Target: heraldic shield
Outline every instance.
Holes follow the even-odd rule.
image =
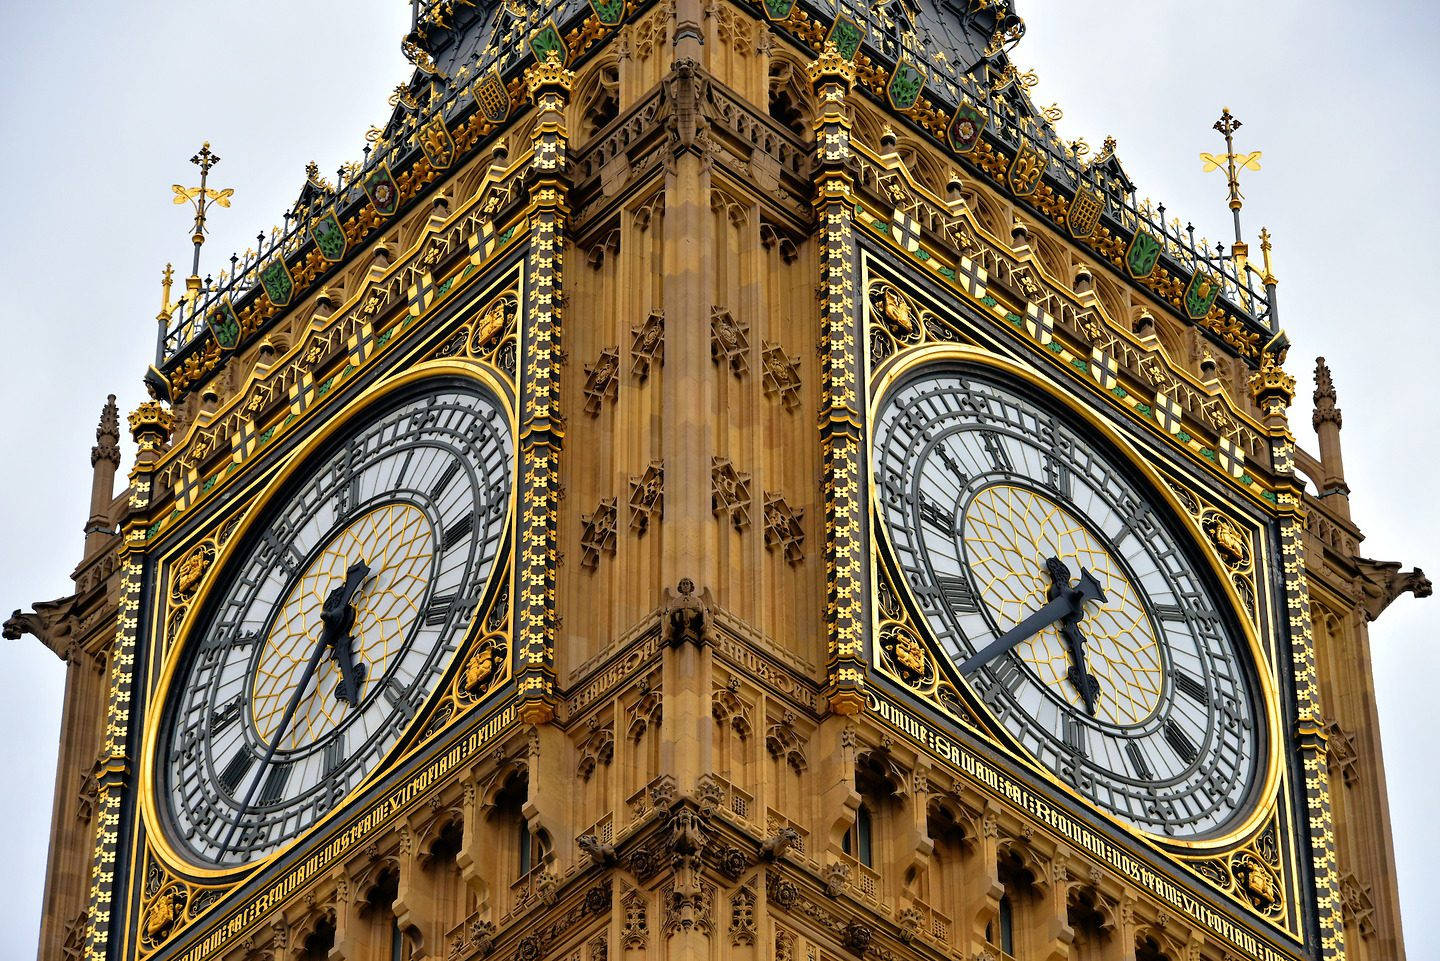
[[[260,275],[261,282],[267,296],[275,307],[285,307],[290,303],[294,290],[293,279],[283,258],[278,258],[263,269]]]
[[[1190,280],[1185,292],[1184,303],[1187,315],[1192,319],[1199,320],[1206,316],[1219,295],[1220,287],[1215,278],[1204,271],[1197,270]]]
[[[228,298],[221,300],[220,304],[207,315],[207,324],[217,343],[223,350],[233,350],[240,340],[241,326],[232,304]]]
[[[887,95],[893,107],[900,110],[908,109],[916,103],[924,86],[924,78],[918,68],[901,59],[897,65],[887,85]]]
[[[856,22],[844,16],[836,17],[826,37],[826,43],[834,46],[839,55],[846,61],[852,60],[858,50],[863,38],[863,30]]]
[[[1126,257],[1126,266],[1131,276],[1137,279],[1148,277],[1157,264],[1162,248],[1160,241],[1154,236],[1143,230],[1137,230],[1127,250]]]
[[[949,144],[954,151],[961,153],[969,153],[978,144],[988,121],[987,113],[966,99],[960,104],[947,128],[947,137]]]
[[[365,177],[362,182],[362,187],[377,213],[386,217],[393,215],[398,209],[399,201],[399,190],[392,173],[387,163],[381,161]]]
[[[473,94],[477,106],[486,120],[493,124],[501,124],[509,115],[511,104],[509,94],[505,86],[498,67],[492,67],[491,71],[473,85]],[[623,14],[624,4],[620,3],[620,9]]]
[[[312,238],[324,259],[333,263],[342,260],[349,244],[348,243],[338,218],[332,209],[311,224],[309,229]]]

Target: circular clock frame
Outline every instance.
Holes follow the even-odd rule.
[[[875,426],[895,391],[929,372],[970,373],[1012,385],[1013,392],[1030,395],[1036,404],[1071,422],[1069,427],[1131,474],[1131,480],[1166,517],[1162,519],[1193,562],[1198,564],[1210,596],[1225,609],[1218,612],[1250,682],[1257,724],[1255,780],[1232,816],[1213,832],[1189,837],[1175,837],[1140,826],[1083,794],[1045,763],[1031,754],[1002,722],[995,720],[978,691],[947,655],[935,658],[942,675],[967,694],[972,706],[991,721],[1032,771],[1092,812],[1162,847],[1195,852],[1229,847],[1254,833],[1270,812],[1280,775],[1281,749],[1278,694],[1257,633],[1219,560],[1159,474],[1111,424],[1033,369],[978,348],[953,344],[931,344],[898,354],[872,374],[869,423]],[[894,569],[898,556],[879,500],[874,439],[866,443],[867,474],[871,492],[871,522],[882,545],[882,566]],[[891,574],[913,619],[932,644],[936,643],[926,615],[903,576]]]
[[[240,495],[252,497],[240,521],[212,562],[176,632],[179,639],[167,654],[153,689],[154,709],[148,712],[141,749],[141,813],[148,837],[162,859],[200,879],[226,877],[256,869],[313,836],[346,810],[347,801],[362,794],[379,776],[424,746],[408,743],[425,707],[459,669],[464,642],[472,633],[477,610],[455,611],[457,650],[440,665],[416,709],[393,742],[330,809],[263,854],[233,863],[216,864],[202,860],[171,837],[168,795],[162,782],[168,764],[159,756],[168,743],[172,718],[195,646],[191,634],[210,621],[230,578],[254,548],[259,529],[284,502],[292,487],[321,463],[328,450],[353,427],[365,425],[382,407],[399,406],[431,389],[457,388],[486,394],[508,429],[510,483],[491,566],[478,587],[481,609],[513,573],[505,558],[511,555],[519,485],[517,425],[513,389],[483,368],[444,360],[424,363],[363,391],[284,458],[273,471],[262,471]],[[157,567],[176,563],[194,544],[188,540],[171,547]],[[346,524],[331,534],[343,533]]]

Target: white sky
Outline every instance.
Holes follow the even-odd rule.
[[[170,201],[170,184],[194,180],[188,159],[205,138],[222,158],[211,185],[235,188],[234,208],[216,212],[203,266],[213,272],[281,218],[312,158],[328,173],[359,154],[365,129],[387,117],[386,95],[410,73],[398,47],[410,13],[404,0],[251,0],[243,5],[164,2],[45,4],[0,0],[0,127],[6,134],[0,165],[7,217],[0,239],[0,334],[14,352],[0,383],[0,444],[8,465],[0,474],[0,612],[68,593],[88,510],[89,450],[103,397],[116,392],[124,415],[144,398],[139,378],[152,358],[160,269],[170,259],[182,276],[189,258],[188,217]],[[1246,177],[1246,230],[1269,226],[1275,236],[1282,313],[1302,394],[1292,420],[1303,445],[1314,447],[1308,417],[1311,359],[1329,357],[1345,416],[1345,455],[1354,515],[1367,534],[1366,554],[1439,569],[1440,521],[1427,475],[1440,461],[1440,437],[1426,413],[1434,403],[1433,250],[1430,231],[1440,180],[1433,163],[1440,6],[1417,2],[1340,3],[1335,0],[1220,1],[1205,5],[1151,0],[1018,0],[1030,29],[1015,58],[1040,73],[1037,101],[1065,109],[1061,132],[1096,146],[1113,133],[1128,171],[1147,194],[1215,240],[1229,240],[1223,176],[1201,172],[1197,154],[1224,149],[1211,125],[1226,105],[1243,121],[1236,148],[1264,150],[1263,171]],[[1404,598],[1374,627],[1374,658],[1410,956],[1440,954],[1440,936],[1421,920],[1440,916],[1440,890],[1432,863],[1440,849],[1440,822],[1428,810],[1440,785],[1432,721],[1440,646],[1429,642],[1440,616],[1440,602]],[[38,928],[63,681],[62,664],[32,638],[0,644],[0,823],[7,825],[6,898],[0,898],[0,956],[32,957]]]

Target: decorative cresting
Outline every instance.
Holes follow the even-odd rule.
[[[848,99],[855,81],[855,67],[829,42],[807,70],[819,103],[816,130],[815,204],[821,277],[817,291],[820,310],[821,402],[819,420],[823,468],[825,527],[824,555],[827,595],[827,699],[835,713],[857,714],[864,705],[863,631],[864,617],[862,565],[863,505],[859,486],[864,456],[861,440],[860,385],[857,326],[853,282],[853,194],[849,165],[851,157],[851,123]]]
[[[547,60],[526,70],[526,83],[537,114],[532,140],[533,157],[526,178],[530,199],[531,243],[527,257],[528,301],[522,322],[524,354],[520,372],[520,456],[517,625],[519,715],[528,723],[544,723],[553,716],[553,639],[555,635],[555,570],[558,557],[559,455],[566,429],[560,408],[559,361],[563,295],[563,232],[568,215],[566,178],[568,142],[565,115],[573,74],[564,67],[556,50]]]

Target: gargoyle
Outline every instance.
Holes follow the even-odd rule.
[[[1393,601],[1407,591],[1413,593],[1416,598],[1425,598],[1432,594],[1432,584],[1420,568],[1402,572],[1400,562],[1384,562],[1358,557],[1356,562],[1361,574],[1361,585],[1364,593],[1363,604],[1368,620],[1375,621]]]

